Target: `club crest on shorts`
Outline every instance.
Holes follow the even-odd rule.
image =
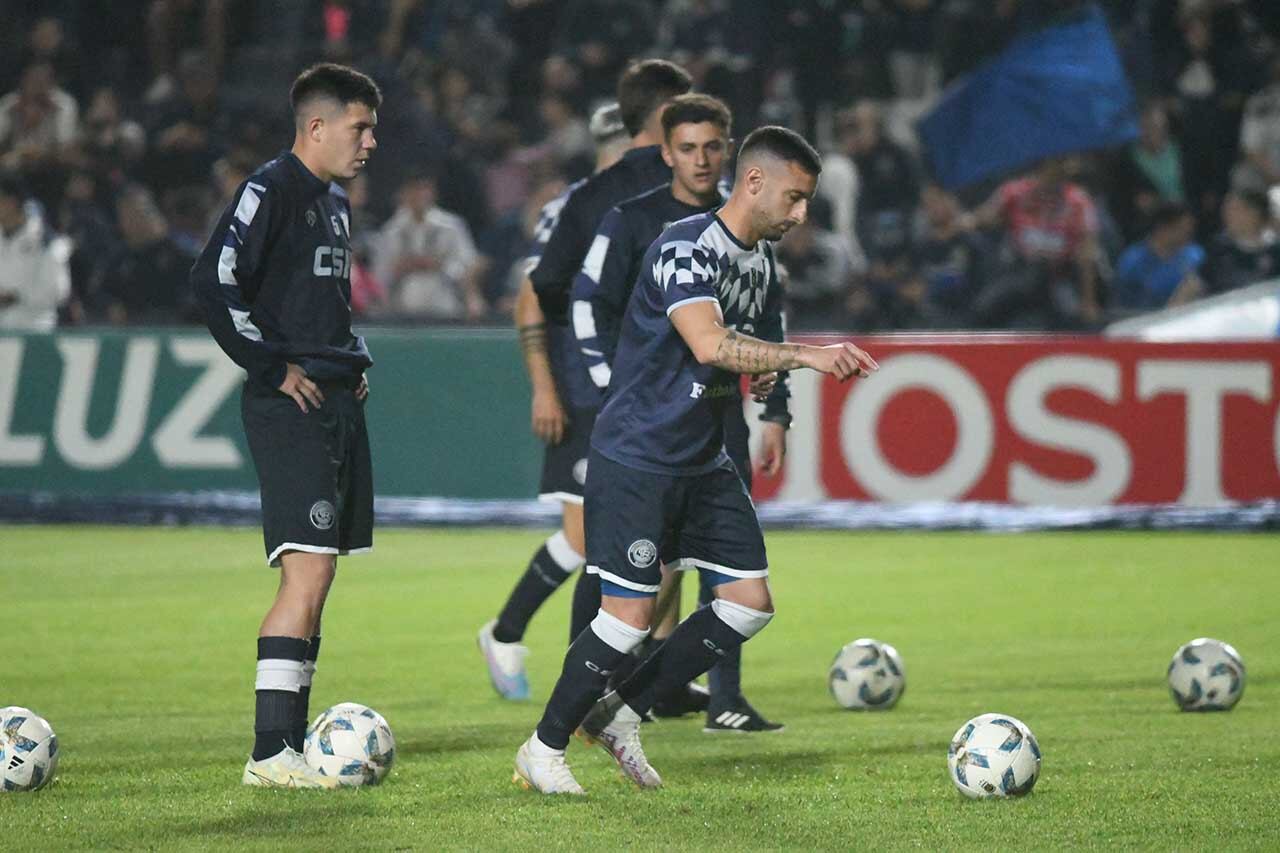
[[[574,465],[572,469],[572,475],[576,483],[584,486],[587,474],[588,460],[584,458],[578,460]]]
[[[334,522],[335,512],[333,504],[326,500],[318,500],[310,507],[310,521],[314,527],[320,530],[327,530],[331,528]]]
[[[653,542],[647,539],[641,539],[632,543],[628,549],[627,555],[630,563],[637,568],[646,568],[652,565],[657,557],[657,550]]]

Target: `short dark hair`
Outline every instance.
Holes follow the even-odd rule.
[[[652,113],[670,99],[688,92],[692,87],[692,78],[683,68],[669,61],[657,59],[649,59],[632,63],[621,76],[617,85],[617,98],[623,122],[630,136],[634,137],[640,134]]]
[[[822,172],[821,158],[817,151],[799,134],[785,127],[771,125],[758,128],[750,133],[743,142],[739,156],[739,162],[746,162],[754,152],[764,153],[787,162],[797,163],[804,171],[816,177]]]
[[[1150,220],[1150,231],[1154,232],[1177,223],[1191,215],[1191,209],[1185,204],[1180,202],[1166,201],[1159,204],[1152,214]]]
[[[672,99],[663,110],[661,118],[664,137],[668,137],[675,128],[682,124],[712,123],[721,129],[726,136],[730,133],[732,114],[730,108],[722,101],[712,96],[704,94],[683,94]]]
[[[304,104],[317,98],[327,98],[336,101],[344,107],[352,103],[361,103],[375,111],[380,105],[383,98],[380,89],[370,77],[350,67],[333,63],[318,63],[304,70],[293,83],[290,94],[291,105],[296,115]]]

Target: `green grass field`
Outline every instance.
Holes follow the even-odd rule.
[[[1023,848],[1275,849],[1280,846],[1280,542],[1274,536],[1112,533],[1021,535],[779,532],[769,536],[779,617],[747,648],[744,684],[757,707],[788,725],[779,735],[707,736],[695,717],[645,727],[646,750],[668,787],[643,793],[623,782],[605,753],[571,745],[570,760],[590,796],[584,800],[542,798],[510,783],[512,754],[534,725],[558,670],[565,642],[569,591],[560,591],[530,628],[533,703],[505,704],[492,693],[473,637],[494,612],[543,533],[524,530],[382,530],[372,555],[344,561],[327,613],[312,712],[344,699],[367,703],[387,716],[399,741],[396,768],[379,788],[332,792],[248,790],[238,780],[250,744],[254,638],[276,576],[262,565],[260,533],[251,530],[4,527],[1,704],[25,704],[48,718],[61,737],[62,754],[56,782],[36,794],[0,795],[0,849],[502,849]],[[1039,785],[1022,801],[962,800],[945,773],[945,745],[965,719],[987,710],[1014,714],[1034,729],[1045,754]],[[1164,687],[1165,666],[1178,644],[1203,634],[1234,642],[1250,669],[1245,698],[1228,714],[1179,714]],[[909,687],[898,707],[884,714],[839,711],[825,690],[825,669],[841,644],[865,634],[895,643],[905,659]]]

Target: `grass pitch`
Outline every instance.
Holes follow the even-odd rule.
[[[386,783],[374,789],[331,792],[248,790],[238,780],[250,744],[254,638],[276,576],[262,565],[260,534],[246,530],[2,527],[5,665],[0,676],[0,704],[28,705],[52,721],[63,745],[57,780],[40,793],[0,796],[0,849],[497,849],[1024,848],[1096,847],[1276,849],[1280,843],[1280,630],[1280,541],[1268,535],[1106,533],[1023,535],[778,532],[768,536],[779,617],[745,652],[744,686],[756,706],[788,726],[778,735],[704,735],[695,717],[645,727],[646,750],[668,786],[642,793],[621,780],[605,753],[573,744],[569,756],[589,799],[545,799],[510,784],[512,754],[534,725],[556,677],[566,639],[569,590],[554,596],[527,635],[535,701],[512,705],[493,695],[473,639],[478,626],[495,612],[543,534],[533,530],[380,530],[373,555],[343,560],[327,613],[312,713],[344,699],[365,702],[388,717],[398,741],[398,760]],[[1045,753],[1042,774],[1033,795],[1018,801],[966,802],[952,787],[944,768],[947,740],[965,719],[988,710],[1014,714],[1032,727]],[[1164,670],[1178,644],[1203,634],[1235,643],[1250,670],[1245,696],[1230,714],[1180,714],[1165,689]],[[825,668],[840,645],[864,634],[894,643],[904,656],[909,686],[899,706],[885,714],[839,710],[825,691]]]

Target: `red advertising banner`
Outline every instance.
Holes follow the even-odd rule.
[[[988,336],[889,336],[860,338],[859,342],[882,366],[871,378],[842,384],[803,370],[793,376],[793,423],[784,472],[774,479],[757,478],[756,497],[793,500],[852,499],[894,503],[976,501],[1055,506],[1167,503],[1206,507],[1280,497],[1280,343],[1153,343],[1096,338],[992,335]],[[809,337],[805,342],[822,343],[836,340]]]

